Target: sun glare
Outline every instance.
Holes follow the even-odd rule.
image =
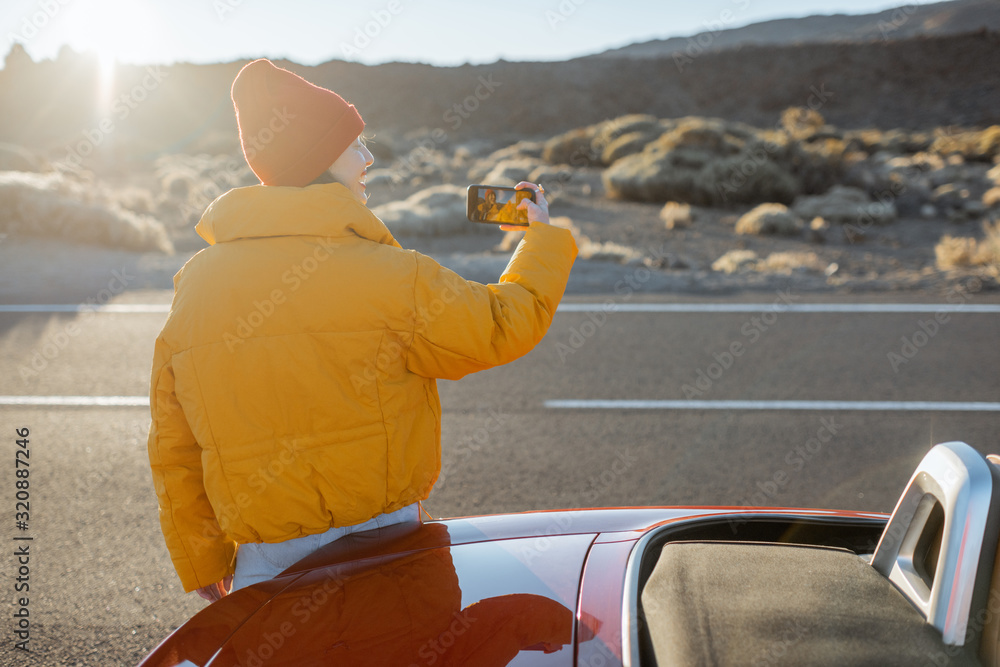
[[[150,37],[154,32],[154,13],[148,2],[141,0],[79,0],[66,7],[64,26],[66,42],[77,52],[95,54],[99,64],[99,99],[102,107],[110,106],[117,63],[144,60]]]

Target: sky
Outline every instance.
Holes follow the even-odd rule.
[[[93,52],[105,62],[151,64],[227,62],[260,57],[285,58],[308,66],[338,58],[372,65],[392,61],[420,62],[438,65],[482,64],[496,61],[561,60],[643,41],[742,26],[763,20],[819,14],[868,13],[908,3],[873,0],[634,0],[507,0],[503,3],[462,0],[210,0],[3,0],[0,16],[0,57],[6,54],[17,40],[35,60],[55,58],[63,44],[79,52]]]

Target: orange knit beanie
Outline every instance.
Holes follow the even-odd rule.
[[[314,85],[290,71],[277,67],[266,59],[258,59],[244,66],[233,83],[231,93],[236,112],[242,149],[249,166],[264,185],[302,187],[309,184],[333,163],[363,131],[364,123],[356,109],[334,92]]]

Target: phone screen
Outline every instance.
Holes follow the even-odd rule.
[[[471,185],[468,189],[468,220],[475,222],[520,225],[527,226],[529,223],[526,211],[516,209],[518,205],[524,198],[534,201],[534,193],[529,189],[516,190],[512,187],[503,186]]]

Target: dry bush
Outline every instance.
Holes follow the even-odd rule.
[[[732,274],[737,272],[753,270],[759,260],[759,258],[755,252],[751,250],[730,250],[712,263],[711,267],[714,271]]]
[[[821,127],[826,123],[823,117],[818,111],[805,107],[798,106],[787,108],[781,115],[780,122],[783,128],[790,133],[807,130],[814,130]]]
[[[800,234],[804,225],[803,221],[784,205],[776,203],[767,203],[759,205],[739,218],[735,227],[736,234],[746,235],[779,235],[794,236]]]
[[[822,272],[825,268],[824,264],[815,253],[797,251],[775,252],[762,259],[752,250],[731,250],[711,264],[713,270],[730,274],[737,273],[749,272],[790,274],[797,271],[807,271]]]
[[[951,128],[940,128],[935,131],[935,138],[930,147],[930,151],[944,155],[961,154],[965,159],[983,162],[992,162],[1000,153],[1000,125],[995,125],[983,130],[959,130]]]
[[[664,204],[659,214],[660,218],[664,221],[667,229],[669,230],[687,228],[692,224],[693,220],[692,207],[688,204],[684,204],[677,202],[671,201]]]
[[[675,128],[648,144],[643,151],[620,159],[604,172],[604,184],[611,196],[632,200],[656,202],[675,201],[707,206],[774,201],[789,202],[799,190],[796,179],[772,159],[771,148],[754,129],[741,123],[730,123],[722,120],[692,117],[679,120]]]
[[[600,165],[601,152],[595,152],[592,147],[593,142],[596,136],[598,126],[587,126],[589,127],[578,128],[552,138],[545,142],[542,154],[542,159],[551,164],[569,164],[575,167]]]
[[[986,222],[983,223],[984,236],[982,240],[966,237],[953,237],[946,234],[935,247],[936,264],[939,269],[950,269],[962,267],[992,265],[1000,265],[1000,220],[991,224]]]
[[[14,236],[29,235],[141,251],[174,252],[162,223],[154,218],[125,210],[104,189],[75,182],[60,173],[41,174],[9,171],[0,173],[0,231]]]
[[[433,236],[463,233],[477,230],[477,225],[467,221],[466,198],[466,189],[452,185],[438,185],[416,193],[405,200],[388,203],[374,208],[373,213],[382,220],[394,235]]]
[[[790,274],[795,271],[810,271],[821,272],[825,269],[825,265],[814,252],[790,251],[773,252],[754,266],[757,272]]]
[[[910,154],[928,150],[934,140],[934,136],[926,132],[912,132],[900,129],[885,131],[874,129],[846,131],[843,136],[849,150],[861,150],[870,154],[881,152],[887,152],[893,154]]]
[[[984,193],[981,201],[985,207],[989,208],[1000,207],[1000,186],[996,186],[991,188]]]
[[[609,165],[626,156],[641,152],[650,142],[662,135],[659,133],[655,133],[637,131],[624,134],[619,136],[606,145],[601,155],[603,164]]]
[[[579,258],[600,261],[608,261],[625,264],[642,261],[642,254],[633,248],[620,244],[612,242],[597,243],[585,238],[579,248]]]

